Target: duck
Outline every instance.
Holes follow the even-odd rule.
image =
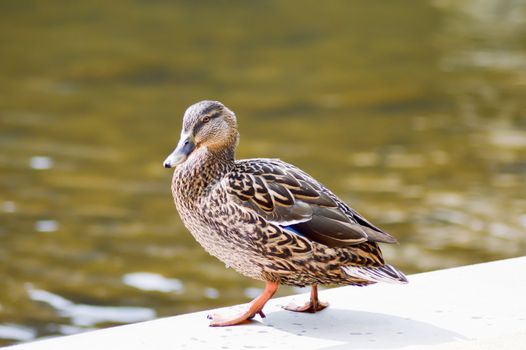
[[[265,317],[263,309],[281,285],[303,287],[310,286],[310,299],[303,305],[290,304],[283,307],[288,311],[316,313],[327,307],[328,303],[318,300],[318,285],[345,285],[364,286],[379,282],[408,283],[407,277],[400,271],[384,261],[379,243],[396,244],[397,240],[393,236],[374,225],[307,173],[295,166],[278,159],[259,158],[236,160],[235,153],[240,138],[236,114],[219,101],[205,100],[191,105],[184,113],[179,141],[175,149],[164,161],[164,168],[174,168],[171,189],[177,211],[184,225],[195,239],[208,253],[243,275],[266,283],[263,293],[234,314],[209,314],[210,326],[230,326],[248,322],[257,315]]]

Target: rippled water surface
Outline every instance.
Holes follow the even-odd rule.
[[[411,273],[522,255],[526,254],[526,1],[453,0],[416,1],[285,1],[238,2],[146,1],[122,2],[88,1],[3,1],[0,10],[0,345],[243,302],[259,293],[262,283],[244,278],[206,254],[184,229],[174,209],[169,188],[171,173],[160,165],[177,141],[183,110],[191,103],[206,98],[219,99],[237,112],[241,135],[238,157],[278,157],[302,167],[381,227],[397,236],[401,244],[383,248],[388,261]]]

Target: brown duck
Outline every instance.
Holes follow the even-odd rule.
[[[362,286],[377,282],[408,283],[404,274],[384,262],[378,243],[396,243],[395,238],[373,225],[321,184],[299,168],[277,159],[257,159],[235,160],[235,152],[239,139],[235,114],[218,101],[201,101],[189,107],[184,114],[181,138],[175,150],[164,162],[166,169],[176,166],[173,176],[172,191],[176,207],[185,226],[206,251],[245,276],[267,282],[264,292],[247,306],[246,310],[236,315],[210,315],[211,326],[227,326],[242,323],[259,314],[264,318],[263,307],[282,284],[296,286],[312,285],[310,300],[303,306],[289,305],[285,309],[300,312],[317,312],[328,305],[318,300],[317,284],[333,284]]]

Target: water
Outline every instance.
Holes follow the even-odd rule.
[[[206,254],[184,229],[175,211],[169,190],[171,173],[160,164],[177,143],[182,113],[189,104],[205,98],[220,99],[238,113],[241,137],[238,157],[279,157],[308,171],[373,221],[400,239],[401,246],[384,246],[386,258],[408,274],[526,254],[526,2],[509,0],[348,2],[344,1],[189,2],[141,1],[121,3],[96,1],[72,2],[3,1],[0,12],[0,345],[244,302],[262,287],[261,283],[246,279]]]

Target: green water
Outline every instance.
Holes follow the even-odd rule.
[[[399,239],[401,245],[384,247],[386,259],[409,274],[526,254],[526,1],[452,0],[418,1],[156,1],[4,1],[0,3],[0,345],[9,343],[244,302],[257,292],[262,283],[245,279],[206,254],[181,225],[169,191],[171,172],[162,168],[162,162],[177,142],[183,109],[201,99],[218,99],[237,112],[241,136],[238,157],[279,157],[308,171],[367,217]],[[283,288],[282,295],[294,290]]]

